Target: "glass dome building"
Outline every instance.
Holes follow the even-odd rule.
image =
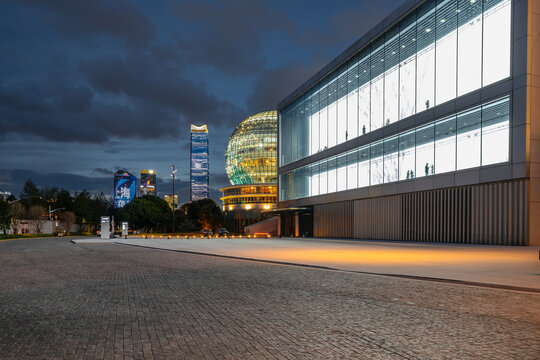
[[[221,189],[223,193],[222,201],[225,214],[225,225],[232,233],[243,233],[245,227],[262,220],[271,215],[260,212],[267,210],[275,209],[277,202],[277,111],[264,111],[249,117],[237,126],[229,140],[225,155],[226,172],[232,185]]]
[[[232,185],[240,185],[270,183],[274,184],[277,183],[277,111],[264,111],[249,117],[239,124],[231,136],[228,143],[225,155],[226,171]]]

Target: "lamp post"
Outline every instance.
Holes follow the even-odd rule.
[[[50,205],[48,206],[49,210],[49,222],[51,233],[52,234],[53,227],[52,224],[52,214],[57,211],[63,210],[66,208],[59,208],[52,210]]]
[[[59,208],[52,210],[51,211],[51,207],[50,205],[48,206],[49,210],[49,221],[53,220],[52,219],[51,215],[53,215],[51,214],[57,211],[64,210],[66,209],[64,208]]]
[[[173,233],[175,233],[175,189],[175,181],[176,175],[175,175],[177,170],[175,167],[174,163],[171,167],[172,185],[172,189],[173,193],[172,195],[172,199],[173,207],[172,205],[173,211],[173,217],[172,215],[173,223]]]

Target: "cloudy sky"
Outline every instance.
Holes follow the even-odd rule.
[[[112,193],[112,173],[118,169],[126,169],[139,177],[140,169],[156,169],[158,174],[158,190],[161,194],[170,192],[169,166],[174,163],[179,170],[177,184],[182,201],[187,201],[189,194],[189,124],[208,124],[210,136],[211,198],[219,199],[219,188],[228,184],[224,168],[224,155],[226,144],[235,127],[245,118],[257,112],[274,109],[280,101],[401,4],[405,0],[305,0],[153,1],[103,0],[84,1],[62,0],[0,0],[0,189],[18,194],[25,180],[30,178],[40,186],[58,186],[70,190]]]

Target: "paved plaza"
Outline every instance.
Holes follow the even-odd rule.
[[[109,243],[72,244],[68,238],[2,241],[0,247],[0,359],[37,359],[292,359],[537,359],[540,352],[540,293],[490,288],[267,263],[152,249]]]
[[[114,239],[115,242],[146,247],[269,261],[308,265],[350,271],[451,280],[470,283],[478,283],[513,288],[526,288],[540,291],[540,266],[539,255],[540,247],[492,246],[453,244],[397,242],[387,241],[371,241],[295,238],[190,238],[143,238],[131,237],[127,239]]]

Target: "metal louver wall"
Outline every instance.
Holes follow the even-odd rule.
[[[474,244],[505,245],[527,245],[527,180],[510,181],[420,192],[327,204],[314,206],[314,235],[320,237],[355,238]]]

